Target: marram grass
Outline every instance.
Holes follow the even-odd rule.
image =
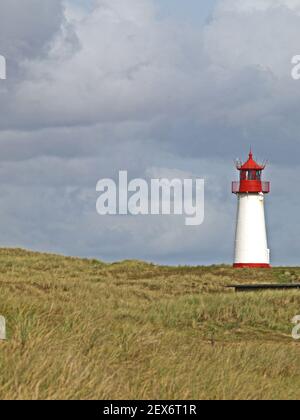
[[[0,343],[0,399],[300,399],[300,344],[291,338],[291,319],[300,313],[300,291],[292,291],[237,294],[225,287],[231,283],[292,282],[300,281],[300,268],[277,268],[270,270],[233,270],[228,266],[171,268],[130,261],[114,264],[106,264],[93,260],[73,259],[18,250],[2,249],[0,253],[0,314],[6,316],[9,340]]]

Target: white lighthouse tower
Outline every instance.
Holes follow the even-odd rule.
[[[264,207],[265,195],[270,192],[270,182],[262,182],[262,173],[266,165],[260,165],[253,160],[253,155],[251,150],[247,163],[238,163],[237,168],[240,172],[240,182],[233,182],[232,188],[232,192],[237,195],[238,201],[237,222],[236,226],[235,253],[234,268],[240,268],[248,267],[253,268],[270,268],[270,251],[268,247]]]

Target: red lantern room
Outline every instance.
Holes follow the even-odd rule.
[[[250,151],[249,158],[247,162],[243,164],[238,162],[237,168],[240,172],[240,182],[233,182],[232,187],[232,192],[235,194],[249,194],[253,193],[255,194],[259,193],[268,194],[270,191],[270,182],[262,182],[262,173],[266,166],[257,164],[253,158],[252,150]]]

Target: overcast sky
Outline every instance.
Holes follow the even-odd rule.
[[[6,56],[8,79],[0,83],[0,244],[77,256],[94,257],[109,261],[131,258],[173,264],[232,263],[236,204],[236,197],[231,195],[231,182],[237,175],[232,161],[238,157],[246,158],[251,144],[257,158],[270,160],[264,177],[272,182],[272,193],[266,200],[272,264],[299,264],[300,208],[299,157],[300,83],[291,79],[291,57],[300,53],[300,0],[81,0],[2,0],[0,12],[0,54]],[[182,217],[99,217],[96,212],[96,183],[101,178],[116,178],[119,170],[129,170],[129,176],[149,179],[154,176],[191,176],[206,179],[205,223],[199,227],[186,227]]]

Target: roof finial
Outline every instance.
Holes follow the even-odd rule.
[[[250,150],[249,157],[251,160],[253,157],[252,146],[250,146]]]

